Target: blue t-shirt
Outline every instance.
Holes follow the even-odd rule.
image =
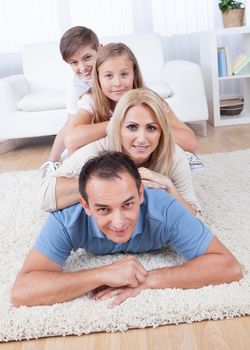
[[[145,188],[144,195],[144,201],[141,205],[137,223],[130,239],[124,243],[115,243],[106,237],[100,230],[91,216],[86,215],[83,207],[79,204],[51,213],[49,216],[36,240],[34,247],[39,251],[50,259],[59,264],[63,264],[70,255],[72,250],[76,251],[79,247],[95,254],[126,253],[142,253],[158,249],[166,245],[171,246],[174,250],[188,259],[192,259],[205,253],[213,237],[211,231],[206,227],[202,221],[195,217],[184,207],[176,200],[165,191],[160,189],[151,189]]]

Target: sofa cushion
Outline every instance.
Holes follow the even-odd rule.
[[[18,108],[24,111],[30,112],[39,111],[44,111],[56,109],[61,109],[66,107],[66,99],[65,92],[63,91],[55,91],[51,92],[47,91],[49,92],[43,92],[33,93],[25,96],[20,100],[18,104]]]
[[[167,83],[163,82],[146,82],[146,86],[157,93],[162,97],[164,98],[168,98],[172,96],[173,95],[173,91],[170,88]]]

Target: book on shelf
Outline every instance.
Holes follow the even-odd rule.
[[[223,77],[228,75],[227,63],[226,56],[225,48],[223,47],[219,47],[217,48],[217,52],[218,70],[218,75],[219,77]]]
[[[242,72],[243,69],[248,65],[249,65],[250,61],[250,56],[247,56],[243,62],[234,70],[233,74],[236,75],[237,75]]]
[[[234,74],[235,70],[240,66],[247,57],[247,55],[243,53],[239,53],[233,61],[232,64],[232,74]]]
[[[230,48],[227,46],[224,47],[225,51],[226,58],[227,68],[227,75],[232,75],[232,66],[231,59]]]

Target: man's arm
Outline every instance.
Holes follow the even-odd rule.
[[[208,247],[204,255],[195,258],[179,266],[172,267],[153,270],[149,273],[146,282],[148,288],[180,288],[184,289],[197,288],[208,285],[214,285],[222,283],[229,283],[238,280],[242,278],[242,271],[239,263],[229,250],[221,243],[217,237],[214,237]]]
[[[219,240],[218,238],[214,237],[209,245],[205,254],[189,261],[179,266],[162,268],[149,271],[145,280],[145,281],[136,288],[118,288],[115,292],[109,288],[98,293],[92,297],[96,300],[101,300],[116,296],[110,305],[112,307],[118,305],[130,297],[134,297],[140,293],[144,289],[148,288],[155,289],[176,288],[189,289],[202,287],[208,285],[214,285],[222,283],[228,283],[242,279],[242,271],[239,263],[235,257],[230,252]]]
[[[67,301],[80,296],[101,286],[106,285],[115,288],[123,286],[128,286],[134,288],[144,281],[147,272],[139,262],[138,260],[130,256],[117,261],[109,265],[99,267],[87,270],[82,270],[75,272],[62,272],[62,266],[56,263],[48,258],[37,250],[33,248],[27,257],[22,268],[17,277],[12,290],[12,303],[16,306],[27,305],[25,306],[46,305],[63,302]]]
[[[196,137],[194,133],[191,128],[190,128],[180,120],[178,119],[171,109],[168,115],[172,127],[171,132],[174,142],[180,146],[183,150],[190,152],[196,152],[198,145]]]

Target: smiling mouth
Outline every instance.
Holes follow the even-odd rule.
[[[111,91],[116,94],[121,94],[125,92],[125,90],[120,90],[118,91]]]
[[[118,236],[123,236],[127,231],[129,227],[128,225],[127,227],[126,227],[122,229],[116,229],[110,228],[110,230]]]
[[[85,76],[90,76],[91,74],[91,70],[88,71],[79,73],[82,74],[80,75],[87,77]]]
[[[147,150],[148,146],[139,146],[133,145],[133,147],[136,151],[141,152],[145,152]]]

